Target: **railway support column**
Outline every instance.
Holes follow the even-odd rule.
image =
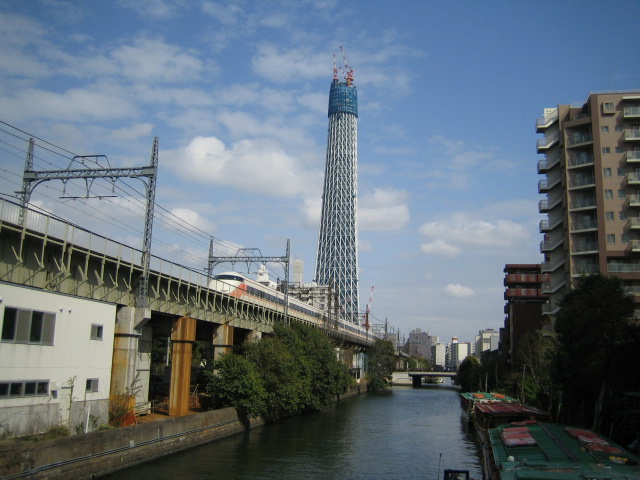
[[[217,360],[221,354],[232,353],[232,349],[234,341],[234,327],[229,325],[226,323],[218,326],[216,332],[215,336],[214,351],[214,359]]]
[[[136,395],[136,402],[147,401],[149,383],[143,385],[138,374],[138,356],[139,340],[142,335],[142,329],[151,317],[151,310],[147,308],[129,307],[121,307],[116,314],[113,354],[113,360],[110,390],[111,401],[117,400],[118,397]]]
[[[171,336],[172,352],[172,361],[170,391],[169,402],[169,416],[183,416],[189,412],[189,402],[191,375],[192,351],[195,340],[196,326],[196,319],[184,316],[176,320],[173,327]]]

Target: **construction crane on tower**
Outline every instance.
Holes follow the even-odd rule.
[[[365,314],[364,325],[367,330],[368,330],[370,325],[369,322],[369,318],[371,310],[370,310],[373,299],[374,287],[373,285],[371,288],[369,301],[366,307]]]

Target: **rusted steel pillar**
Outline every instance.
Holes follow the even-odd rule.
[[[193,344],[195,340],[196,326],[196,320],[185,316],[177,319],[173,327],[171,336],[172,352],[171,382],[170,386],[169,411],[169,416],[183,416],[189,412],[189,403],[191,372],[192,354]]]

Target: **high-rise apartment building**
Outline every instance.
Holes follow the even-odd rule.
[[[328,113],[329,123],[321,220],[314,279],[318,285],[330,285],[337,293],[340,304],[341,312],[348,321],[359,323],[357,223],[357,132],[358,106],[357,91],[353,81],[353,70],[347,67],[345,82],[338,79],[338,70],[334,67],[334,75],[330,90]]]
[[[538,172],[546,177],[539,181],[538,191],[546,197],[539,202],[539,212],[547,214],[547,219],[540,222],[540,231],[545,235],[540,250],[546,256],[540,272],[549,275],[549,281],[543,284],[543,292],[551,297],[543,312],[552,317],[558,310],[563,289],[570,288],[581,275],[599,272],[619,276],[632,294],[640,296],[640,90],[591,93],[582,105],[562,105],[544,110],[544,116],[536,122],[536,131],[545,135],[537,143],[537,152],[546,156],[538,162]]]

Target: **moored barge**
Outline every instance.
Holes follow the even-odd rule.
[[[640,457],[629,452],[620,446],[589,430],[550,423],[533,421],[502,425],[489,431],[487,444],[483,446],[484,474],[485,480],[521,480],[525,479],[548,480],[612,480],[617,479],[640,480]]]

